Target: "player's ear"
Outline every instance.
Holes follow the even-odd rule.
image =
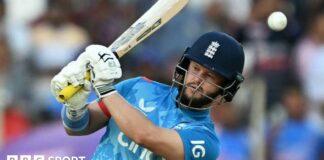
[[[190,60],[189,59],[185,57],[186,51],[187,53],[190,48],[191,47],[189,47],[188,46],[185,50],[183,55],[178,62],[178,65],[181,67],[176,67],[175,72],[175,76],[177,79],[183,79],[185,77],[186,71],[187,70],[190,63]],[[179,80],[181,81],[183,80]]]
[[[185,56],[190,49],[190,47],[187,47],[184,51],[184,52],[178,63],[180,67],[185,68],[183,69],[188,69],[189,63],[190,65],[190,60],[187,58]]]
[[[236,93],[239,89],[240,88],[240,84],[244,81],[244,78],[242,74],[238,73],[235,78],[234,82],[233,82],[227,86],[225,88],[224,94],[224,98],[227,102],[231,102],[234,97]]]
[[[221,106],[223,103],[226,103],[226,101],[224,97],[225,96],[220,95],[219,94],[213,102],[211,102],[210,106],[213,107]]]

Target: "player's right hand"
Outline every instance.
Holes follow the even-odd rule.
[[[91,83],[87,80],[85,79],[86,71],[86,66],[82,63],[76,61],[72,61],[59,72],[51,81],[51,90],[52,94],[57,98],[60,92],[60,91],[69,85],[77,86],[82,85],[83,85],[82,89],[81,89],[71,97],[71,98],[64,102],[60,102],[62,103],[71,110],[78,110],[82,108],[83,108],[90,93],[91,89]]]
[[[91,72],[91,82],[93,87],[96,92],[97,96],[101,98],[107,95],[109,95],[110,92],[115,91],[113,83],[115,79],[119,79],[122,75],[122,71],[120,63],[116,55],[108,48],[104,46],[100,45],[91,45],[86,48],[85,52],[81,53],[81,55],[79,56],[77,61],[83,62],[84,63],[90,68]]]

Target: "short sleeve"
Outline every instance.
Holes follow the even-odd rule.
[[[184,129],[177,130],[177,131],[181,138],[183,143],[184,148],[185,160],[216,160],[219,154],[219,141],[215,134],[206,128],[202,126],[200,127],[196,127]]]
[[[115,90],[116,88],[117,92],[123,96],[127,94],[132,87],[142,78],[140,77],[135,77],[137,78],[128,79],[120,82],[115,85]]]
[[[137,78],[133,78],[121,81],[118,83],[114,85],[114,86],[116,90],[120,95],[125,96],[131,89],[141,78],[142,77],[135,77]],[[100,98],[97,98],[96,101],[99,102],[100,100]]]

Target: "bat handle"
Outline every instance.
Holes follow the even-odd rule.
[[[68,85],[68,86],[64,88],[60,91],[58,96],[57,99],[60,102],[64,102],[71,98],[71,97],[81,89],[82,89],[83,85],[77,86],[75,87],[71,85]],[[88,80],[90,80],[90,71],[87,71],[85,79]]]

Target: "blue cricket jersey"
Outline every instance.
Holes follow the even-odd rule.
[[[194,111],[178,108],[175,101],[175,97],[178,93],[177,89],[164,84],[152,81],[142,77],[132,78],[121,82],[116,85],[116,90],[135,108],[144,114],[154,124],[159,127],[174,129],[179,133],[183,143],[185,155],[185,160],[197,159],[210,160],[215,160],[219,153],[219,142],[214,130],[214,126],[209,116],[209,111]],[[124,134],[117,125],[112,117],[107,123],[107,129],[101,140],[99,145],[96,150],[92,159],[97,160],[155,160],[164,159],[161,157],[156,155],[144,147],[138,145]]]

